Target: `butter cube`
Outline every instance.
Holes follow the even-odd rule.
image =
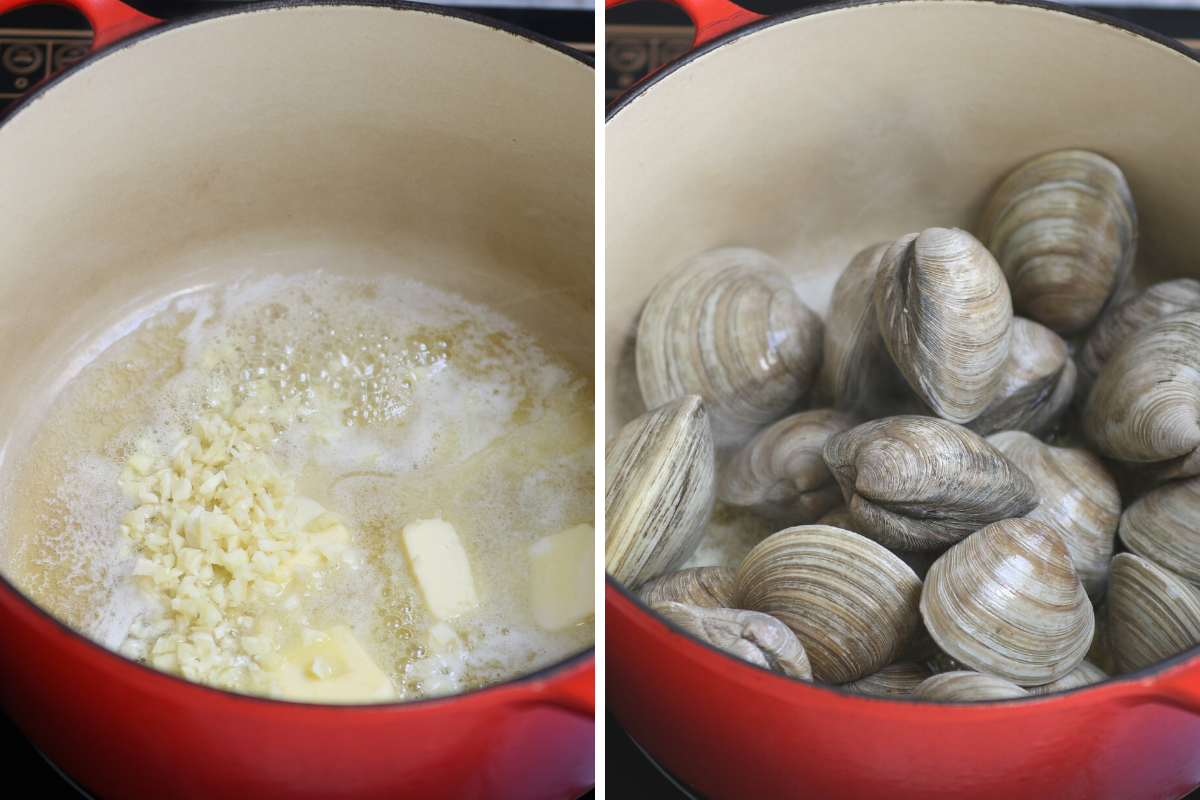
[[[544,629],[550,631],[561,630],[581,622],[595,613],[595,532],[592,525],[582,524],[543,538],[529,547],[531,566],[530,606],[535,622]]]
[[[315,637],[305,637],[305,644],[296,650],[286,652],[274,671],[274,677],[283,699],[305,702],[330,703],[364,703],[397,700],[397,694],[389,678],[374,662],[346,625],[337,625]]]
[[[439,621],[445,621],[478,606],[479,601],[466,554],[458,537],[451,524],[441,519],[419,520],[403,527],[402,534],[407,555],[430,614]]]

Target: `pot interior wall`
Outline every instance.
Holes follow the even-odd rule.
[[[0,289],[0,417],[34,422],[47,393],[99,344],[98,336],[167,293],[251,273],[325,268],[349,274],[387,271],[408,275],[498,308],[543,338],[557,343],[590,374],[593,349],[593,70],[570,56],[505,31],[426,11],[359,6],[316,5],[265,9],[213,18],[150,35],[77,69],[0,127],[0,241],[4,242]],[[17,446],[28,431],[8,422],[0,441]]]
[[[960,227],[975,232],[986,196],[1009,170],[1033,155],[1063,147],[1086,147],[1111,157],[1126,173],[1139,211],[1141,235],[1135,281],[1200,274],[1195,256],[1200,248],[1200,150],[1194,143],[1200,120],[1200,64],[1179,51],[1112,26],[1047,8],[951,0],[915,0],[840,8],[772,24],[699,55],[630,100],[606,125],[606,411],[608,436],[643,409],[632,368],[632,337],[644,298],[665,272],[698,253],[720,246],[756,246],[781,260],[807,303],[823,314],[834,282],[853,253],[870,244],[933,226]]]

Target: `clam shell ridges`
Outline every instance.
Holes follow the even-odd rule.
[[[1110,677],[1101,669],[1085,660],[1080,662],[1078,666],[1064,677],[1050,683],[1036,686],[1028,687],[1028,691],[1032,694],[1046,694],[1078,688],[1097,683]]]
[[[1094,153],[1078,149],[1053,152],[1035,158],[1020,166],[1003,181],[987,204],[981,226],[981,237],[1000,265],[1011,284],[1015,308],[1062,334],[1076,333],[1090,325],[1128,274],[1135,258],[1138,217],[1122,171],[1112,162]]]
[[[843,685],[844,689],[862,694],[880,696],[908,696],[923,682],[931,676],[930,668],[914,662],[899,662],[887,666],[870,675]]]
[[[648,605],[669,601],[704,607],[733,607],[733,585],[736,569],[732,567],[712,566],[684,569],[658,577],[640,586],[636,591],[640,599]]]
[[[989,437],[988,441],[999,449],[1032,479],[1041,498],[1039,505],[1026,516],[1046,523],[1058,533],[1070,552],[1076,572],[1093,602],[1103,597],[1121,506],[1121,498],[1116,484],[1096,455],[1083,450],[1054,447],[1045,444],[1031,435],[1017,431],[1007,431]]]
[[[1099,372],[1119,347],[1132,335],[1161,317],[1187,310],[1200,311],[1200,282],[1190,279],[1178,279],[1158,283],[1110,310],[1094,326],[1077,357],[1078,377],[1075,397],[1081,405],[1085,402]]]
[[[858,531],[886,546],[907,550],[927,550],[948,546],[993,521],[1025,515],[1038,504],[1037,492],[1029,478],[983,438],[963,427],[936,418],[909,416],[878,419],[828,438],[824,453],[825,461],[840,485]]]
[[[794,408],[813,383],[822,358],[823,322],[801,301],[772,258],[747,248],[728,248],[703,254],[668,276],[651,293],[641,314],[636,345],[636,365],[638,382],[647,408],[654,408],[674,398],[690,394],[701,395],[710,409],[713,435],[718,445],[743,442],[760,427],[774,421]]]
[[[1103,455],[1151,470],[1161,480],[1200,474],[1200,339],[1200,312],[1180,312],[1162,318],[1131,337],[1117,350],[1101,372],[1084,409],[1083,421]]]
[[[695,550],[703,535],[714,502],[714,453],[704,404],[699,397],[691,396],[671,402],[628,423],[608,445],[605,456],[606,486],[605,509],[606,537],[606,569],[614,578],[632,587],[679,567]]]
[[[749,663],[802,680],[812,680],[811,667],[805,651],[795,634],[781,621],[761,612],[723,608],[705,608],[672,602],[653,604],[652,609],[702,641]]]
[[[874,300],[877,266],[891,242],[872,244],[854,256],[835,284],[826,318],[823,361],[818,380],[821,391],[838,408],[846,410],[863,410],[872,415],[885,409],[889,399],[907,392],[907,386],[889,353],[879,326]]]
[[[1043,523],[1025,519],[1009,519],[988,526],[954,546],[930,568],[919,607],[927,627],[943,651],[973,668],[1024,685],[1038,685],[1062,678],[1082,660],[1091,643],[1094,626],[1093,610],[1075,573],[1068,550],[1055,532]]]
[[[1172,482],[1156,488],[1140,498],[1127,508],[1120,519],[1120,538],[1131,551],[1158,564],[1195,585],[1200,586],[1200,476]]]
[[[996,431],[1021,430],[1041,434],[1052,428],[1071,401],[1075,390],[1076,366],[1069,356],[1067,343],[1050,329],[1024,318],[1016,317],[1013,321],[1013,333],[1008,363],[1001,386],[994,400],[980,415],[967,424],[968,428],[985,436]]]
[[[1123,553],[1114,557],[1109,578],[1108,603],[1109,628],[1114,658],[1120,672],[1127,672],[1151,665],[1200,643],[1200,593],[1179,577],[1136,555]]]
[[[995,676],[976,672],[962,671],[954,671],[933,676],[916,688],[912,695],[913,699],[954,702],[979,702],[1012,699],[1029,696],[1029,692],[1011,682]]]
[[[816,681],[841,684],[869,675],[895,660],[916,634],[919,624],[917,606],[922,585],[910,568],[883,547],[851,532],[826,526],[802,526],[778,532],[757,545],[740,565],[735,581],[735,605],[776,616],[796,633],[808,654]]]
[[[753,507],[761,513],[781,520],[788,524],[809,524],[842,503],[841,491],[822,458],[824,443],[830,435],[853,426],[856,420],[846,413],[828,409],[819,409],[791,415],[762,430],[732,458],[718,476],[717,497],[732,505]]]
[[[890,354],[912,389],[943,419],[966,424],[984,411],[998,393],[1008,360],[1013,312],[1007,281],[993,258],[972,235],[957,229],[930,228],[918,235],[910,234],[896,241],[882,257],[877,274],[875,301],[879,324]]]

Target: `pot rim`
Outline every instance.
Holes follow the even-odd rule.
[[[611,103],[606,110],[605,117],[606,124],[652,87],[685,66],[717,49],[761,30],[801,18],[832,11],[865,6],[888,5],[904,3],[929,2],[929,0],[844,0],[838,2],[801,8],[764,17],[721,35],[697,47],[693,47],[636,83]],[[1200,61],[1200,53],[1183,45],[1178,41],[1133,23],[1122,20],[1088,9],[1040,0],[975,0],[975,2],[1001,6],[1022,6],[1077,17],[1132,33],[1167,47],[1195,61]]]
[[[593,57],[544,35],[507,22],[467,10],[404,0],[262,0],[241,5],[203,11],[166,20],[131,34],[117,41],[91,51],[87,55],[38,84],[9,106],[0,116],[0,126],[8,122],[14,115],[28,107],[57,84],[101,59],[144,40],[191,24],[228,16],[276,10],[311,7],[366,7],[411,12],[420,12],[463,20],[547,47],[595,69],[595,61]]]
[[[1028,704],[1032,702],[1054,702],[1069,695],[1104,687],[1120,686],[1127,689],[1140,685],[1142,689],[1149,688],[1153,694],[1154,684],[1143,683],[1148,679],[1152,679],[1173,668],[1182,667],[1200,673],[1200,644],[1144,668],[1110,677],[1097,683],[1042,695],[1002,700],[966,702],[960,701],[930,701],[898,696],[870,695],[849,691],[842,686],[798,680],[741,659],[696,637],[681,627],[656,613],[631,590],[606,572],[605,577],[607,587],[633,606],[640,614],[675,633],[682,635],[693,644],[711,651],[741,667],[771,676],[783,686],[809,688],[859,700],[878,701],[908,705],[918,704],[924,707],[952,706],[979,709],[1010,707],[1015,704]]]
[[[504,695],[531,688],[533,684],[568,677],[571,673],[582,670],[595,661],[595,645],[536,671],[516,676],[484,687],[446,696],[350,705],[302,702],[237,693],[194,682],[128,658],[103,646],[67,625],[31,599],[0,573],[0,602],[7,594],[64,633],[111,663],[115,669],[133,668],[163,679],[175,682],[182,691],[200,691],[231,702],[264,705],[273,710],[293,708],[315,710],[327,714],[395,714],[436,704],[505,701]],[[403,0],[265,0],[239,6],[206,11],[164,21],[97,49],[33,88],[0,115],[0,129],[18,113],[29,107],[60,82],[102,59],[144,40],[194,23],[227,16],[306,7],[365,7],[410,12],[421,12],[470,22],[552,49],[594,70],[595,60],[586,54],[548,37],[513,24],[470,11]]]

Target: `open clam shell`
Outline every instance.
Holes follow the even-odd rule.
[[[1188,311],[1167,315],[1132,336],[1116,351],[1100,373],[1084,408],[1083,422],[1102,454],[1164,480],[1200,474],[1200,312]]]
[[[1063,334],[1077,333],[1090,325],[1128,275],[1134,261],[1137,237],[1137,213],[1122,171],[1110,160],[1086,150],[1072,149],[1043,154],[1021,165],[1004,179],[987,204],[981,223],[981,236],[1008,278],[1016,310]]]
[[[753,611],[725,608],[708,608],[673,602],[662,602],[651,605],[651,609],[703,641],[750,663],[802,680],[812,680],[812,670],[803,646],[792,631],[782,622],[767,614]]]
[[[983,702],[1027,697],[1030,693],[1016,684],[993,675],[968,671],[953,671],[932,676],[919,685],[911,695],[912,699],[953,702]]]
[[[663,575],[637,587],[636,593],[647,606],[662,602],[674,602],[703,607],[733,607],[733,585],[736,569],[732,567],[712,566],[685,569]]]
[[[1072,671],[1065,676],[1051,683],[1027,687],[1030,694],[1045,694],[1079,688],[1106,680],[1109,676],[1103,669],[1085,660],[1079,663]]]
[[[1015,316],[1012,327],[1013,332],[1008,362],[1000,388],[995,398],[982,413],[965,426],[984,436],[998,431],[1019,430],[1042,435],[1055,425],[1072,400],[1076,377],[1076,365],[1069,355],[1067,343],[1050,329],[1035,322]]]
[[[978,416],[997,397],[1008,362],[1013,309],[1007,283],[994,258],[972,235],[957,229],[930,228],[919,234],[908,234],[892,244],[881,258],[876,277],[875,306],[881,332],[894,361],[913,390],[941,418],[964,424]]]
[[[628,586],[634,587],[680,566],[698,547],[714,503],[714,449],[708,425],[708,414],[700,397],[694,395],[672,401],[628,423],[607,445],[605,459],[606,493],[605,500],[606,546],[606,571]]]
[[[1049,446],[1024,431],[1007,431],[990,436],[987,440],[1018,466],[1033,482],[1042,500],[1026,517],[1044,522],[1057,532],[1070,552],[1076,572],[1093,603],[1103,596],[1118,523],[1121,516],[1121,500],[1116,483],[1105,469],[1102,460],[1087,451]]]
[[[1200,593],[1183,579],[1139,556],[1122,552],[1114,557],[1110,571],[1108,595],[1108,622],[1113,655],[1118,669],[1123,673],[1153,664],[1200,643]]]
[[[1082,660],[1091,643],[1095,623],[1090,602],[1074,570],[1068,550],[1056,533],[1044,523],[1028,519],[1009,519],[989,525],[951,548],[930,568],[921,597],[921,614],[930,633],[943,651],[970,667],[1021,685],[1039,685],[1064,677]]]
[[[1132,335],[1153,322],[1165,316],[1182,311],[1200,311],[1200,282],[1186,278],[1157,283],[1113,308],[1099,319],[1079,351],[1076,361],[1078,373],[1075,397],[1081,406],[1085,403],[1099,372],[1120,346]]]
[[[875,696],[900,697],[911,695],[918,686],[932,675],[931,670],[926,666],[915,661],[893,663],[870,675],[843,685],[842,688],[856,693]]]
[[[636,345],[637,378],[647,408],[654,408],[675,398],[694,393],[703,397],[711,412],[713,437],[718,446],[742,443],[759,428],[787,414],[809,390],[822,361],[823,322],[799,298],[775,261],[765,254],[748,248],[726,248],[703,254],[672,273],[653,289],[641,314]]]
[[[975,433],[959,425],[931,417],[903,416],[880,419],[831,436],[826,443],[823,457],[840,486],[858,531],[886,546],[907,550],[930,550],[948,546],[989,523],[1026,514],[1038,504],[1038,496],[1031,480],[999,451]]]
[[[1200,588],[1200,476],[1167,483],[1149,492],[1130,505],[1121,516],[1119,534],[1125,545],[1133,552],[1169,570]]]
[[[898,408],[911,394],[904,378],[893,361],[880,329],[874,300],[877,269],[879,261],[891,242],[872,244],[855,255],[834,286],[826,319],[823,362],[818,378],[819,391],[837,408],[862,413],[870,417],[899,412]]]
[[[844,684],[875,672],[895,660],[916,635],[920,622],[917,606],[922,584],[910,568],[883,547],[859,535],[837,528],[816,525],[790,528],[772,535],[756,546],[739,567],[735,581],[735,604],[740,608],[757,610],[779,618],[795,632],[808,653],[815,679],[824,683]]]
[[[822,458],[824,444],[830,435],[853,426],[857,421],[847,413],[829,409],[820,409],[791,415],[762,430],[726,464],[719,474],[716,492],[719,499],[731,505],[749,507],[761,514],[791,525],[812,523],[843,502],[841,491]]]

